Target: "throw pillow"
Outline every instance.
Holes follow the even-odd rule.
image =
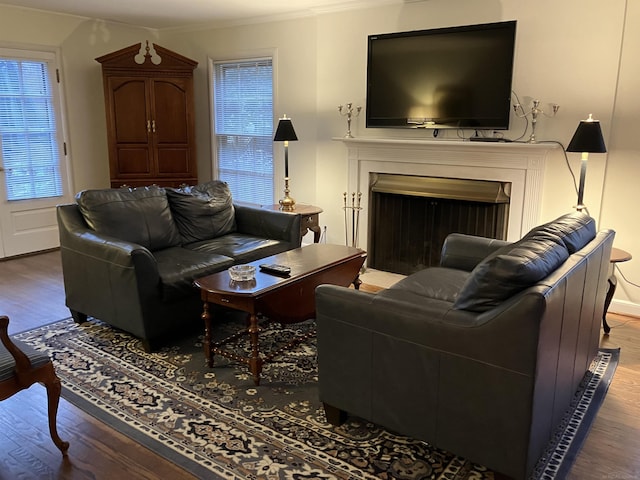
[[[143,187],[132,189],[125,189],[84,190],[76,195],[76,201],[85,220],[89,227],[101,234],[141,245],[152,251],[180,245],[180,236],[172,216],[165,191],[162,187]]]
[[[172,212],[183,242],[186,244],[218,237],[236,230],[235,215],[231,193],[226,183],[218,180],[199,185],[177,189],[167,189],[167,193]]]
[[[523,238],[517,242],[502,247],[479,263],[472,271],[459,293],[454,303],[454,308],[481,312],[493,308],[511,296],[543,279],[569,258],[569,251],[556,235],[542,234]]]

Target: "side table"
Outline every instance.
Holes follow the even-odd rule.
[[[607,312],[615,292],[617,285],[617,279],[615,275],[615,264],[628,261],[632,259],[632,255],[626,251],[613,247],[610,256],[611,272],[608,281],[609,287],[605,299],[603,318],[603,327],[605,334],[609,334],[610,330],[610,327],[607,322],[606,317]]]
[[[312,231],[314,234],[314,243],[318,243],[320,241],[321,233],[321,228],[319,222],[319,214],[323,212],[322,208],[316,206],[304,204],[295,204],[295,207],[293,211],[284,213],[296,214],[301,215],[300,234],[302,239],[308,231]],[[263,208],[274,210],[280,210],[280,204],[274,204],[272,205],[264,205]]]

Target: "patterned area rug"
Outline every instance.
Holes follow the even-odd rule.
[[[318,397],[315,340],[310,339],[264,367],[260,386],[255,387],[246,368],[216,356],[213,370],[205,366],[201,335],[196,332],[175,341],[175,346],[150,354],[144,352],[134,337],[93,320],[79,326],[69,319],[20,334],[15,337],[51,354],[63,384],[64,398],[201,478],[244,479],[426,479],[471,480],[494,479],[494,473],[483,467],[417,440],[394,434],[373,424],[352,418],[339,428],[327,423]],[[605,394],[617,362],[617,351],[601,351],[585,379],[583,393],[577,397],[575,409],[567,415],[565,425],[536,471],[537,478],[559,478],[570,466]],[[268,351],[290,338],[315,328],[313,320],[290,326],[267,324],[261,334],[261,351]],[[242,318],[231,314],[213,330],[222,338],[244,325]],[[234,348],[248,348],[242,342]]]

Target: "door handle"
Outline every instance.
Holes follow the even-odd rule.
[[[155,133],[156,133],[155,119],[154,121],[153,119],[151,123],[152,127],[152,132]]]
[[[148,119],[146,123],[147,127],[147,132],[150,133],[151,131],[151,123]]]

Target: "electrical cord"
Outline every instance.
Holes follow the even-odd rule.
[[[517,104],[522,112],[524,120],[525,120],[525,127],[523,131],[522,135],[511,141],[515,142],[518,142],[522,140],[526,134],[527,131],[529,127],[529,121],[525,111],[524,110],[517,94],[514,90],[512,90],[512,94],[515,98]]]
[[[627,279],[622,271],[618,265],[619,264],[614,264],[614,268],[619,272],[621,277],[625,280],[626,283],[633,286],[637,288],[640,288],[640,285],[633,282]]]
[[[546,140],[544,141],[539,141],[536,143],[551,143],[559,145],[562,150],[566,166],[572,178],[574,189],[577,196],[578,193],[578,189],[576,176],[570,164],[566,149],[562,142],[554,140]],[[512,94],[515,98],[516,102],[523,114],[523,117],[525,121],[525,127],[523,133],[518,138],[509,141],[514,142],[519,142],[524,138],[529,127],[529,122],[518,96],[516,92],[512,90]],[[618,265],[614,263],[614,268],[618,271],[627,284],[631,285],[640,289],[640,285],[628,280]],[[457,133],[459,138],[466,139],[464,135],[464,130],[458,129]],[[587,215],[590,215],[588,208],[584,206],[584,210]],[[474,134],[478,135],[477,130]]]
[[[577,196],[578,193],[578,189],[576,176],[570,164],[566,149],[562,142],[554,140],[543,140],[536,143],[551,143],[559,145],[562,150],[566,166],[572,178],[574,189]],[[525,135],[529,127],[529,121],[526,115],[522,117],[525,121],[525,127],[521,136],[513,140],[506,140],[512,142],[520,142]],[[627,284],[631,285],[640,289],[640,285],[628,280],[618,265],[614,263],[614,268],[618,271]],[[457,129],[456,131],[458,138],[466,140],[470,137],[465,137],[465,129]],[[512,93],[523,114],[525,113],[518,96],[516,92],[512,90]],[[587,215],[590,215],[588,208],[585,205],[584,210]],[[475,135],[478,136],[478,131],[475,129]]]
[[[625,326],[625,325],[631,321],[632,320],[626,320],[622,322],[618,323],[612,323],[612,322],[608,317],[607,319],[607,323],[609,326],[610,330]]]
[[[562,142],[554,140],[543,140],[536,143],[547,143],[556,144],[560,146],[562,150],[567,168],[572,178],[573,182],[574,189],[577,196],[578,192],[577,181],[576,176],[570,164],[565,147]],[[584,209],[585,213],[590,214],[588,209],[585,205]]]

